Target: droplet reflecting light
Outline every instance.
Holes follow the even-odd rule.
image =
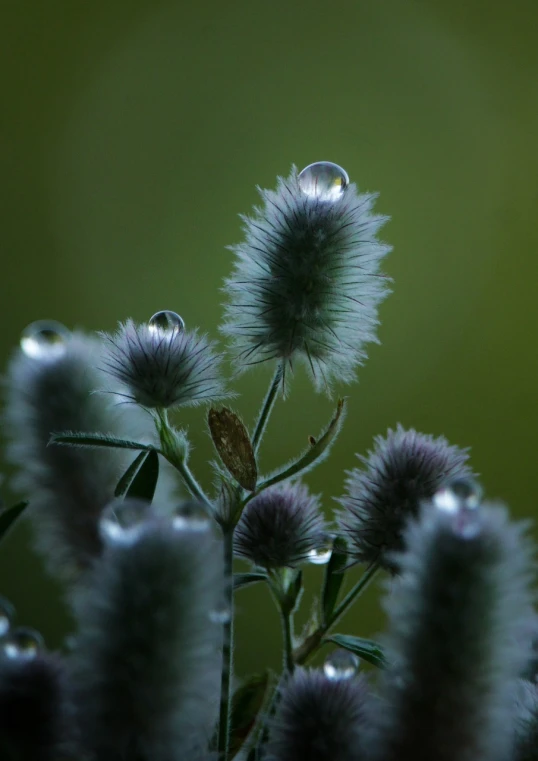
[[[42,636],[36,630],[26,627],[19,627],[12,630],[2,644],[3,654],[9,658],[20,658],[25,660],[29,660],[35,657],[44,647],[44,642]]]
[[[209,613],[209,618],[212,623],[223,624],[229,622],[231,618],[231,614],[229,608],[223,604],[218,606]]]
[[[5,637],[8,633],[12,624],[15,614],[15,610],[12,604],[5,597],[0,597],[0,638]]]
[[[349,178],[346,171],[341,167],[336,164],[331,162],[322,161],[311,164],[302,170],[298,176],[299,187],[304,194],[310,197],[315,198],[321,201],[332,202],[338,201],[343,195],[349,183]]]
[[[308,553],[307,559],[311,564],[318,565],[323,565],[329,562],[332,552],[333,547],[332,540],[328,540],[324,545],[313,549]]]
[[[210,530],[211,523],[207,514],[201,506],[193,501],[180,506],[172,517],[172,525],[177,530],[204,532]]]
[[[141,534],[147,521],[151,514],[151,507],[149,503],[137,500],[115,500],[104,509],[100,522],[100,531],[104,540],[113,543],[120,543],[129,544],[135,542]]]
[[[40,360],[54,360],[59,358],[65,354],[66,348],[66,344],[69,339],[71,334],[65,326],[56,321],[51,321],[41,320],[32,323],[25,328],[21,335],[20,343],[21,348],[25,355],[33,359]]]
[[[344,649],[339,649],[331,653],[325,661],[323,669],[326,677],[332,680],[351,679],[356,673],[360,663],[359,659],[355,654]]]
[[[172,336],[184,330],[185,324],[180,315],[175,312],[168,310],[163,310],[154,314],[150,319],[148,323],[149,331],[157,335]]]
[[[482,493],[480,485],[473,479],[460,478],[449,482],[444,486],[434,495],[433,500],[435,507],[450,513],[455,513],[461,509],[474,510],[479,507],[482,497]]]

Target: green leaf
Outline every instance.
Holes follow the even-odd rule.
[[[239,751],[256,724],[257,718],[265,702],[270,679],[269,671],[259,675],[253,675],[240,687],[236,690],[232,698],[230,721],[231,728],[230,737],[230,758],[234,757]]]
[[[248,432],[244,424],[236,413],[225,407],[219,410],[211,408],[208,413],[208,424],[213,442],[221,460],[234,479],[245,489],[252,492],[256,488],[257,478],[257,469],[256,460]]]
[[[332,642],[342,648],[354,653],[364,660],[379,668],[385,668],[387,664],[383,651],[380,645],[374,641],[348,635],[338,634],[334,634],[324,639],[324,642]]]
[[[335,413],[327,427],[318,438],[309,437],[310,446],[300,457],[296,462],[292,463],[289,467],[264,481],[258,486],[257,493],[273,485],[300,473],[303,473],[311,469],[328,455],[330,448],[334,442],[340,431],[345,417],[345,399],[339,399]]]
[[[74,447],[93,448],[113,448],[149,451],[155,450],[154,446],[116,438],[110,435],[98,433],[72,432],[55,433],[50,437],[49,444],[62,445],[66,445]]]
[[[23,501],[0,512],[0,540],[4,537],[14,523],[29,504],[27,501]]]
[[[125,495],[128,498],[145,500],[151,503],[153,500],[159,476],[159,457],[157,451],[153,450],[145,453],[145,458],[138,471],[132,481]]]
[[[348,557],[346,543],[343,537],[337,536],[334,541],[333,548],[330,559],[325,569],[321,601],[321,619],[324,624],[328,623],[336,605],[341,587],[344,580],[346,563]]]
[[[123,497],[126,493],[142,463],[148,455],[148,453],[142,450],[127,469],[117,484],[114,495],[119,498]]]
[[[253,572],[251,573],[238,573],[234,574],[233,579],[233,586],[234,590],[262,581],[267,581],[268,577],[265,573],[259,573]]]

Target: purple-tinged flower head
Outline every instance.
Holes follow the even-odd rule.
[[[532,599],[532,567],[531,546],[522,524],[511,523],[504,507],[489,503],[477,504],[475,498],[463,498],[455,491],[449,500],[448,490],[444,489],[429,503],[425,503],[418,520],[412,520],[406,529],[404,550],[399,559],[400,575],[392,585],[386,604],[389,621],[385,652],[389,666],[383,674],[380,690],[381,704],[370,721],[372,761],[475,761],[480,758],[495,761],[510,758],[514,729],[514,693],[521,673],[530,656],[531,643],[522,636],[527,632]]]
[[[331,381],[351,382],[355,377],[355,369],[366,359],[365,344],[377,340],[378,306],[388,293],[386,277],[379,270],[382,259],[391,249],[375,237],[387,218],[371,212],[376,194],[359,194],[343,169],[329,162],[317,162],[298,174],[294,166],[288,178],[278,178],[277,191],[261,190],[262,206],[254,208],[252,216],[243,216],[245,238],[243,242],[230,248],[236,255],[235,267],[225,286],[229,299],[222,331],[231,339],[239,371],[268,360],[278,360],[289,366],[297,359],[305,363],[310,371],[316,388],[329,390]]]
[[[222,603],[223,579],[221,546],[213,535],[211,522],[194,515],[181,514],[169,520],[157,517],[158,510],[127,500],[103,515],[102,529],[106,547],[77,597],[75,609],[78,631],[71,656],[80,747],[96,759],[144,758],[159,761],[197,757],[206,749],[214,727],[220,680],[220,652],[222,629],[215,616]]]
[[[182,319],[173,312],[158,312],[145,324],[136,324],[131,320],[121,323],[115,334],[103,334],[106,346],[104,369],[122,384],[123,389],[120,395],[125,399],[147,408],[171,408],[180,406],[195,405],[208,401],[215,401],[226,396],[220,371],[221,357],[215,350],[215,346],[203,335],[199,335],[196,330],[186,331]]]
[[[309,558],[314,553],[326,545],[328,536],[320,505],[319,497],[311,494],[305,486],[299,483],[287,483],[267,488],[247,504],[237,525],[234,537],[234,551],[236,555],[244,557],[257,566],[268,568],[295,567]]]
[[[9,645],[9,640],[7,644],[2,644],[0,658],[0,757],[5,760],[16,759],[20,761],[56,761],[67,756],[69,733],[67,722],[67,683],[64,667],[59,658],[52,654],[36,652],[30,655],[24,651],[19,652]]]
[[[267,757],[268,761],[361,761],[364,757],[363,738],[368,692],[365,680],[363,676],[337,679],[328,677],[321,671],[298,668],[284,686],[270,733]]]
[[[435,438],[398,425],[395,431],[389,429],[386,437],[376,436],[374,449],[365,456],[358,455],[364,468],[349,470],[346,485],[347,492],[339,501],[343,508],[338,514],[337,519],[341,530],[348,541],[350,555],[360,562],[369,564],[378,562],[382,567],[392,572],[398,571],[390,554],[403,548],[403,532],[408,519],[417,515],[422,501],[431,499],[443,484],[454,479],[465,479],[472,475],[467,463],[468,451],[449,444],[444,437]]]
[[[105,375],[98,369],[102,361],[102,345],[94,339],[79,333],[71,333],[59,323],[41,321],[31,325],[22,333],[21,346],[10,362],[4,384],[6,388],[6,406],[4,414],[4,430],[8,441],[7,458],[17,469],[13,486],[32,502],[27,513],[34,522],[36,543],[53,572],[68,578],[88,567],[101,548],[98,526],[101,511],[112,497],[118,480],[128,465],[130,455],[118,450],[92,450],[48,445],[52,433],[66,431],[96,431],[129,438],[142,427],[140,411],[135,408],[118,408],[107,395],[95,393],[103,384]]]

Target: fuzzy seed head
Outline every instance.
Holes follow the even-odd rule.
[[[295,567],[308,558],[309,553],[325,544],[327,537],[326,527],[320,508],[320,498],[310,494],[307,488],[299,483],[271,486],[249,502],[242,514],[235,532],[234,550],[236,554],[249,560],[255,565],[267,568]]]
[[[301,186],[295,166],[287,179],[279,178],[276,191],[260,190],[263,205],[255,208],[252,215],[243,217],[245,240],[230,248],[236,255],[234,271],[224,286],[229,298],[223,332],[231,339],[239,369],[244,371],[251,365],[275,359],[289,366],[297,359],[305,363],[318,390],[329,389],[331,381],[351,382],[354,378],[356,367],[366,359],[365,344],[377,340],[378,305],[387,295],[387,279],[379,270],[381,260],[391,249],[375,237],[388,218],[372,213],[375,194],[359,194],[354,183],[342,187],[335,200],[304,191]]]
[[[359,761],[363,756],[361,745],[368,693],[364,677],[335,680],[327,678],[321,671],[297,669],[284,687],[270,735],[268,754],[268,761]]]
[[[167,408],[196,405],[206,401],[214,401],[226,397],[220,372],[221,356],[215,352],[215,347],[206,337],[195,332],[181,329],[161,330],[152,325],[136,325],[131,319],[121,324],[115,334],[103,334],[106,346],[104,369],[120,382],[124,388],[121,396],[146,408]]]
[[[525,525],[510,522],[506,511],[501,505],[485,503],[473,509],[462,503],[456,511],[425,503],[418,520],[411,520],[406,530],[404,551],[399,559],[400,575],[392,584],[386,603],[390,629],[384,644],[389,667],[383,674],[381,688],[382,706],[372,722],[372,761],[400,761],[404,760],[473,761],[480,758],[495,761],[508,758],[513,738],[514,691],[530,655],[531,643],[528,636],[532,596],[532,567],[531,546],[525,534]]]
[[[376,437],[374,449],[365,456],[357,455],[364,468],[350,471],[346,482],[347,494],[338,500],[343,508],[337,515],[339,526],[348,541],[350,554],[358,561],[368,564],[378,562],[387,570],[395,573],[397,569],[390,554],[403,548],[403,534],[407,521],[418,514],[421,502],[432,498],[443,484],[454,479],[467,479],[473,474],[467,464],[468,451],[449,444],[444,437],[435,438],[398,425],[395,431],[389,429],[386,437]]]

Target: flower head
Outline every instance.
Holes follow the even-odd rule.
[[[268,568],[285,567],[294,567],[308,558],[309,554],[322,546],[326,541],[327,535],[318,497],[310,494],[304,485],[296,483],[280,485],[268,488],[247,504],[236,528],[234,549],[236,554],[246,558],[256,565]]]
[[[221,330],[232,339],[240,369],[274,358],[290,365],[294,359],[301,359],[310,370],[317,390],[334,380],[352,381],[356,366],[366,358],[365,344],[376,340],[377,306],[387,294],[387,278],[379,272],[380,261],[391,248],[376,239],[376,234],[388,218],[372,213],[375,194],[358,194],[355,184],[347,184],[347,176],[341,168],[327,162],[318,162],[299,173],[293,167],[288,179],[279,178],[276,191],[260,190],[263,206],[255,208],[252,217],[243,216],[245,241],[230,248],[236,255],[235,269],[225,286],[230,299],[226,309],[227,321]]]
[[[220,358],[207,338],[194,331],[184,331],[182,322],[166,326],[158,321],[137,325],[131,320],[126,320],[114,335],[103,334],[106,345],[105,369],[125,386],[124,397],[148,408],[166,408],[184,405],[195,405],[205,401],[220,399],[226,396],[220,374]]]
[[[284,687],[270,736],[268,756],[271,761],[353,761],[362,757],[361,739],[368,695],[364,678],[330,679],[320,671],[297,669]]]
[[[395,431],[389,429],[386,437],[379,436],[375,440],[375,447],[366,457],[358,456],[365,468],[350,471],[346,482],[347,494],[339,500],[343,507],[337,517],[340,528],[348,540],[350,553],[356,560],[366,563],[378,562],[389,571],[397,570],[390,554],[403,548],[403,532],[408,519],[417,515],[422,501],[429,499],[438,491],[442,484],[457,478],[468,478],[472,473],[467,464],[468,455],[467,451],[451,445],[443,436],[435,438],[398,425]]]

